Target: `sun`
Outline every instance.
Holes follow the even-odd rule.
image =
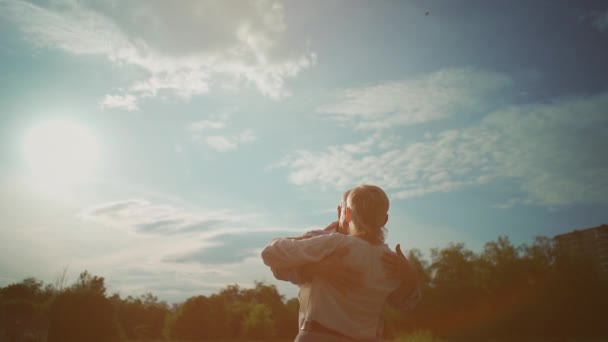
[[[98,139],[88,128],[74,121],[64,120],[52,120],[39,123],[31,128],[26,134],[24,140],[24,157],[31,175],[39,182],[46,186],[74,184],[78,182],[92,178],[97,167],[100,157],[100,147]]]

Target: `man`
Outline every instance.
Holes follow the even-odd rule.
[[[355,268],[344,263],[342,259],[348,252],[348,248],[344,248],[333,253],[319,262],[311,263],[295,268],[271,268],[276,279],[290,282],[296,285],[301,285],[311,281],[312,277],[323,277],[334,286],[343,291],[347,291],[358,288],[361,282],[361,273]],[[400,286],[388,299],[388,305],[401,312],[405,312],[414,308],[421,298],[418,275],[402,252],[399,243],[396,248],[396,254],[390,253],[384,253],[382,257],[388,277],[398,277],[401,281]],[[352,189],[348,189],[343,195],[337,209],[338,221],[333,222],[324,229],[310,231],[295,239],[302,239],[327,234],[335,233],[348,234],[348,229],[340,224],[343,210],[346,206],[346,200]]]
[[[262,256],[265,263],[271,267],[278,278],[300,283],[300,322],[301,330],[295,341],[338,341],[353,338],[375,341],[381,338],[381,317],[385,301],[390,297],[389,301],[402,309],[412,306],[419,298],[415,273],[398,247],[397,254],[393,254],[384,243],[384,225],[388,219],[388,199],[382,189],[364,184],[346,193],[339,207],[339,223],[328,226],[324,232],[314,232],[298,238],[277,239],[264,249]],[[389,272],[388,276],[384,274],[381,258]],[[331,234],[332,229],[343,234]]]

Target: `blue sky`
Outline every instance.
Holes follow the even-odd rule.
[[[272,237],[295,235],[335,220],[335,206],[344,190],[365,182],[382,186],[391,198],[388,244],[423,250],[461,241],[477,252],[489,241],[506,234],[516,244],[531,242],[534,236],[548,236],[605,223],[608,210],[608,58],[608,5],[601,2],[543,1],[526,2],[430,1],[182,1],[40,1],[0,0],[0,286],[31,276],[53,283],[67,266],[69,280],[85,269],[107,278],[109,290],[124,295],[151,292],[168,301],[180,301],[194,294],[210,294],[231,283],[252,286],[255,279],[278,284],[280,292],[293,297],[297,288],[274,280],[259,258],[259,251]]]

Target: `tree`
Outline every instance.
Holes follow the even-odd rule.
[[[249,338],[266,340],[275,336],[275,322],[271,308],[267,304],[257,303],[251,303],[249,309],[243,322],[243,329],[244,337]]]
[[[279,337],[290,340],[293,340],[297,334],[299,329],[299,302],[297,298],[291,298],[285,302],[283,317],[284,318],[277,323],[277,333]]]
[[[94,276],[85,271],[80,276],[78,280],[72,287],[57,295],[52,302],[49,309],[50,321],[48,336],[48,342],[79,342],[83,341],[98,342],[110,342],[123,340],[117,323],[113,306],[109,299],[105,297],[105,287],[103,278]]]
[[[211,320],[209,300],[207,297],[200,295],[188,299],[185,303],[181,305],[172,324],[173,324],[171,337],[182,339],[195,340],[206,340],[210,337],[209,330],[212,320]]]
[[[39,281],[34,278],[27,278],[19,283],[9,285],[1,290],[0,294],[3,299],[19,299],[26,300],[34,302],[38,301],[44,296],[43,289],[43,282]]]
[[[385,313],[385,331],[388,337],[418,330],[428,330],[439,336],[459,340],[592,340],[608,337],[608,328],[604,318],[608,303],[608,282],[589,259],[566,253],[548,237],[537,237],[531,244],[514,247],[506,236],[487,243],[478,255],[459,243],[453,243],[443,248],[432,248],[429,263],[418,250],[410,250],[408,258],[421,278],[422,300],[413,311],[406,314],[388,309]],[[67,287],[46,286],[32,277],[0,289],[0,329],[12,340],[23,339],[25,330],[32,327],[43,332],[48,325],[48,342],[88,341],[92,342],[119,341],[123,339],[122,330],[128,339],[160,339],[167,337],[183,340],[293,339],[298,331],[298,300],[294,298],[286,301],[275,286],[257,282],[252,289],[231,285],[210,296],[195,296],[170,308],[151,293],[123,299],[117,294],[107,297],[104,278],[83,271],[75,283]]]
[[[264,304],[268,309],[269,318],[272,322],[271,329],[273,332],[272,336],[291,336],[291,332],[297,328],[297,321],[293,325],[293,316],[290,316],[286,308],[284,301],[284,297],[280,295],[275,285],[268,285],[262,282],[256,281],[254,289],[248,289],[242,290],[242,301],[254,304]],[[245,319],[252,318],[252,311],[259,311],[263,309],[249,307]],[[247,330],[245,329],[244,333],[247,337]],[[256,315],[260,313],[255,313]]]
[[[168,306],[165,302],[159,301],[157,297],[150,293],[148,293],[136,298],[129,296],[123,300],[117,294],[113,295],[110,299],[114,307],[122,330],[128,339],[161,339],[163,336],[163,329],[166,317],[169,312]]]
[[[480,293],[477,281],[477,263],[478,257],[471,251],[467,249],[463,243],[453,243],[442,249],[435,248],[431,250],[431,262],[430,266],[431,280],[428,296],[428,310],[430,314],[424,318],[424,325],[430,325],[441,335],[451,335],[455,336],[468,335],[478,320],[478,313],[475,307]]]
[[[19,338],[27,331],[31,332],[44,330],[46,323],[45,314],[44,316],[45,301],[50,297],[51,293],[45,289],[42,281],[39,281],[34,278],[27,278],[18,283],[9,285],[0,289],[0,331],[4,330],[8,332],[9,337],[15,339]]]
[[[104,296],[106,291],[105,285],[105,281],[103,277],[99,277],[91,274],[86,270],[80,274],[78,279],[72,287],[72,289],[80,291],[89,291],[98,293]]]
[[[608,335],[608,330],[605,323],[605,313],[608,308],[608,284],[605,278],[601,277],[594,262],[588,257],[572,255],[556,246],[554,271],[550,279],[547,291],[548,303],[552,304],[551,310],[547,312],[549,319],[549,324],[554,327],[551,331],[557,336],[575,338],[594,338]]]

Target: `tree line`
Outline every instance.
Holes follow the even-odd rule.
[[[420,275],[423,299],[411,312],[403,313],[386,308],[383,331],[387,339],[417,331],[430,331],[434,335],[451,340],[484,341],[491,339],[508,341],[537,340],[576,340],[608,337],[608,281],[591,260],[567,254],[549,238],[539,237],[529,244],[514,246],[506,236],[485,244],[482,252],[476,253],[457,243],[431,250],[427,260],[419,250],[409,250],[408,257]],[[242,288],[237,285],[230,285],[209,296],[199,295],[191,297],[182,303],[170,305],[150,293],[135,297],[106,294],[105,279],[84,271],[72,285],[46,284],[32,277],[0,289],[0,340],[66,342],[76,341],[173,340],[199,341],[225,339],[240,340],[292,340],[297,333],[298,301],[294,298],[288,300],[278,292],[275,286],[256,281],[254,288]]]

